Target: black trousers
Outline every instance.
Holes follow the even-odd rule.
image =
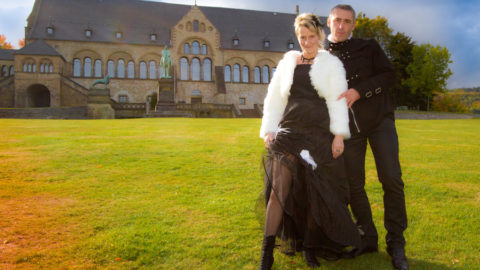
[[[344,155],[349,183],[351,200],[350,203],[353,214],[357,221],[357,224],[364,233],[363,239],[368,245],[377,244],[378,240],[378,234],[373,221],[370,204],[365,189],[365,159],[367,144],[367,139],[372,150],[377,170],[378,178],[382,185],[384,193],[383,199],[385,211],[384,218],[384,224],[387,231],[386,239],[387,245],[393,245],[397,244],[405,246],[405,239],[402,232],[407,228],[407,220],[404,191],[404,184],[401,177],[402,176],[399,159],[399,153],[398,138],[394,120],[385,117],[378,126],[367,133],[354,136],[350,139],[345,141],[345,148]]]

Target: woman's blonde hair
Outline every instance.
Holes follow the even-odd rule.
[[[319,48],[322,49],[324,48],[324,44],[325,36],[323,29],[323,25],[320,20],[320,19],[317,15],[310,13],[302,13],[296,17],[294,24],[295,29],[295,33],[298,35],[299,28],[302,26],[306,27],[309,30],[317,34],[319,38]]]

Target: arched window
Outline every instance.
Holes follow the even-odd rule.
[[[155,79],[157,78],[156,69],[156,65],[155,61],[150,61],[149,64],[149,79]]]
[[[132,79],[135,78],[135,66],[133,61],[129,61],[127,65],[127,74],[128,78]]]
[[[234,64],[233,67],[233,82],[240,82],[240,65],[238,64]]]
[[[32,72],[32,64],[28,64],[28,72]]]
[[[28,68],[26,62],[23,66],[23,72],[27,72],[28,70]]]
[[[276,67],[272,67],[271,71],[271,75],[270,79],[272,79],[276,70]]]
[[[84,60],[84,77],[91,77],[92,75],[92,63],[91,58],[87,57]]]
[[[192,54],[200,54],[200,47],[199,42],[195,41],[193,42],[192,43]]]
[[[10,76],[13,76],[14,74],[14,66],[12,66],[14,65],[10,66]]]
[[[193,30],[194,32],[198,32],[199,30],[199,23],[196,19],[193,23]]]
[[[192,74],[192,80],[196,81],[200,80],[200,60],[197,58],[193,58],[192,61],[192,68],[191,66]]]
[[[124,78],[125,76],[125,64],[123,59],[119,59],[117,63],[117,77],[120,78]]]
[[[224,81],[226,82],[230,82],[231,80],[231,67],[227,65],[224,68]]]
[[[254,70],[254,83],[260,83],[260,69],[259,67],[255,67]]]
[[[183,80],[188,80],[189,76],[188,77],[189,70],[189,66],[187,58],[184,57],[180,59],[180,79]]]
[[[269,81],[269,67],[265,65],[264,67],[263,65],[262,72],[262,83],[268,83]]]
[[[146,79],[147,77],[147,73],[146,62],[142,61],[141,63],[140,61],[139,75],[140,79]]]
[[[247,83],[249,82],[249,68],[248,66],[244,66],[243,68],[242,77],[242,82]]]
[[[32,72],[34,72],[35,74],[36,70],[36,64],[33,64],[32,67]]]
[[[76,77],[80,77],[81,75],[81,63],[80,59],[76,58],[75,60],[74,58],[73,65],[73,76]]]
[[[208,53],[207,50],[207,46],[208,45],[204,44],[202,46],[202,54],[206,55]]]
[[[211,81],[211,60],[207,58],[205,58],[203,64],[203,80],[206,81]]]
[[[96,60],[95,61],[94,67],[95,77],[102,77],[102,61],[98,59]]]
[[[190,52],[190,48],[188,43],[185,43],[184,46],[184,52],[185,54],[189,54]]]
[[[114,61],[112,60],[108,60],[107,65],[107,74],[112,78],[116,77],[115,76],[115,68]]]
[[[40,72],[43,73],[44,73],[44,64],[40,64]],[[3,69],[5,71],[6,66],[4,66]],[[2,72],[2,74],[7,74],[3,72]]]
[[[53,73],[53,64],[50,64],[49,67],[49,72],[52,73]]]

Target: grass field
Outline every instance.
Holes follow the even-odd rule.
[[[255,207],[262,188],[260,160],[263,152],[263,143],[258,137],[260,119],[147,119],[125,120],[18,120],[0,119],[0,269],[257,269],[263,233]],[[412,269],[480,269],[480,119],[468,120],[397,120],[409,223],[406,233],[407,253]],[[322,269],[391,269],[384,241],[382,189],[376,177],[372,156],[367,154],[367,188],[380,238],[380,252],[337,262],[322,262]],[[288,257],[276,251],[274,269],[307,269],[302,256]]]

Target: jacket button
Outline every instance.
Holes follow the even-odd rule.
[[[370,98],[373,94],[372,95],[372,91],[369,91],[365,94],[366,98]]]
[[[379,86],[379,88],[375,89],[375,94],[378,94],[382,92],[382,90]]]

